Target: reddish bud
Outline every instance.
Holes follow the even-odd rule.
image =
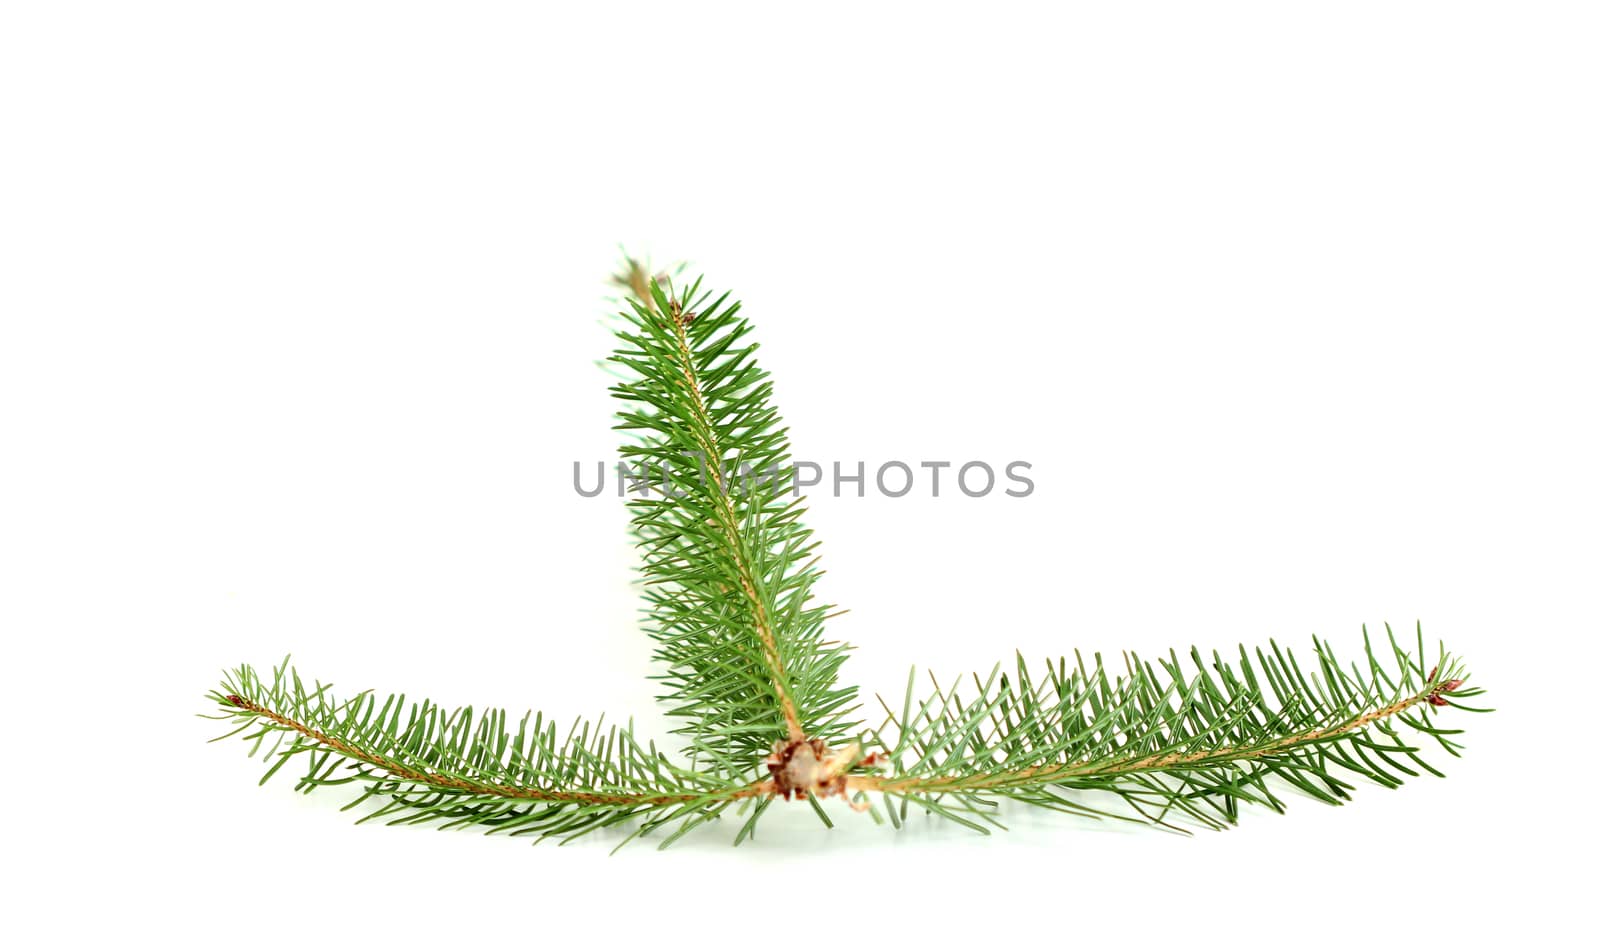
[[[1437,686],[1436,690],[1428,696],[1429,703],[1435,706],[1445,706],[1449,703],[1442,696],[1442,692],[1450,692],[1454,691],[1462,685],[1463,681],[1459,679],[1450,679]]]

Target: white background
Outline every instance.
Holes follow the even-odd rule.
[[[0,19],[0,316],[0,558],[8,935],[18,945],[151,938],[178,945],[404,942],[898,941],[1502,943],[1539,936],[1574,941],[1590,886],[1598,505],[1596,501],[1597,20],[1587,4],[1114,4],[1040,8],[591,6],[579,14],[519,4],[9,4]],[[1499,714],[1467,717],[1466,758],[1397,792],[1366,786],[1342,809],[1296,797],[1287,816],[1249,812],[1238,829],[1186,838],[1021,812],[993,839],[919,821],[898,834],[842,812],[831,834],[793,807],[765,821],[755,843],[731,850],[731,826],[698,832],[669,853],[588,840],[560,849],[474,834],[352,825],[338,791],[299,798],[194,716],[222,666],[294,655],[307,674],[338,683],[568,715],[606,711],[659,735],[620,502],[573,493],[570,462],[612,457],[604,279],[620,243],[661,260],[685,258],[746,301],[802,458],[1031,460],[1038,490],[1029,498],[814,499],[810,521],[825,542],[824,597],[852,609],[831,628],[860,647],[846,673],[867,692],[897,690],[910,663],[954,675],[1013,655],[1327,638],[1352,649],[1364,624],[1423,628],[1467,656]]]

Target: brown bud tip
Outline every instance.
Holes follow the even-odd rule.
[[[1447,692],[1455,691],[1458,688],[1463,684],[1463,680],[1457,679],[1452,679],[1447,681],[1441,686],[1441,690]]]
[[[1434,667],[1428,674],[1426,680],[1430,682],[1436,678],[1438,670],[1438,666],[1434,666]]]
[[[237,707],[244,708],[244,701],[239,695],[230,694],[225,697],[230,703]]]
[[[1428,696],[1428,700],[1431,705],[1442,707],[1447,705],[1448,703],[1444,698],[1437,694]]]

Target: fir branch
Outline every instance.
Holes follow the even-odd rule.
[[[1192,671],[1186,673],[1175,652],[1154,665],[1129,655],[1126,675],[1111,676],[1102,660],[1048,663],[1045,679],[1035,683],[1019,655],[1014,680],[997,669],[982,681],[974,675],[975,695],[935,685],[932,696],[915,703],[910,687],[902,711],[862,741],[896,772],[891,775],[850,774],[847,793],[877,792],[958,818],[938,797],[950,796],[965,810],[988,818],[996,799],[1007,798],[1096,816],[1107,815],[1064,796],[1060,791],[1103,791],[1121,797],[1141,818],[1168,826],[1167,815],[1176,810],[1209,827],[1235,822],[1240,801],[1282,809],[1282,803],[1265,778],[1276,777],[1325,802],[1340,803],[1352,788],[1338,773],[1347,771],[1391,787],[1421,771],[1436,772],[1394,725],[1434,739],[1451,755],[1459,750],[1449,731],[1432,723],[1432,712],[1483,692],[1466,686],[1467,674],[1458,660],[1440,650],[1430,673],[1422,674],[1420,629],[1416,654],[1405,652],[1389,633],[1390,662],[1380,661],[1365,633],[1365,662],[1342,667],[1327,644],[1315,641],[1316,666],[1308,677],[1292,653],[1275,645],[1252,656],[1241,646],[1237,665],[1191,650]]]
[[[625,729],[578,721],[564,731],[531,712],[512,727],[505,712],[456,709],[367,692],[340,700],[281,664],[265,679],[248,666],[232,671],[210,696],[223,718],[271,763],[263,782],[297,756],[307,765],[297,790],[353,783],[378,808],[364,818],[570,839],[602,828],[636,824],[624,842],[672,826],[663,846],[735,807],[750,812],[734,842],[746,839],[774,799],[805,799],[828,826],[818,799],[840,794],[902,826],[911,805],[985,832],[1005,799],[1096,818],[1137,819],[1181,830],[1175,818],[1219,829],[1236,821],[1240,803],[1282,809],[1284,785],[1333,804],[1348,798],[1353,774],[1388,787],[1435,768],[1422,758],[1416,737],[1430,738],[1453,756],[1461,747],[1433,715],[1483,693],[1442,645],[1427,662],[1419,628],[1415,652],[1402,649],[1390,631],[1382,660],[1364,630],[1365,660],[1345,666],[1318,640],[1309,673],[1287,649],[1239,649],[1236,663],[1190,650],[1188,666],[1174,652],[1154,663],[1129,655],[1117,675],[1100,658],[1050,661],[1037,682],[1019,655],[1014,673],[972,677],[972,688],[933,686],[931,695],[916,698],[914,673],[899,711],[846,744],[856,689],[837,683],[847,646],[821,637],[829,607],[813,603],[816,541],[799,520],[802,510],[780,472],[791,469],[787,437],[738,304],[691,285],[682,296],[632,259],[615,281],[631,294],[612,361],[628,375],[612,392],[628,404],[617,425],[638,439],[622,450],[655,492],[631,498],[632,528],[643,555],[648,626],[664,666],[670,714],[687,719],[688,761],[679,763]],[[1123,801],[1125,813],[1087,804],[1081,796],[1094,790]]]
[[[752,358],[756,345],[745,340],[751,328],[725,294],[714,299],[694,282],[681,297],[633,260],[615,281],[633,293],[612,361],[633,376],[611,391],[630,406],[619,413],[619,428],[644,436],[621,452],[663,494],[632,498],[633,527],[643,555],[650,634],[659,642],[657,657],[666,665],[671,713],[691,721],[679,731],[705,752],[727,755],[832,738],[854,725],[841,719],[851,710],[855,689],[836,684],[845,646],[822,641],[822,624],[829,607],[812,602],[815,541],[798,519],[802,511],[784,479],[790,462],[786,433],[770,401],[771,383]]]
[[[224,738],[240,735],[270,762],[263,784],[297,756],[307,765],[295,788],[307,792],[328,785],[358,784],[363,791],[346,808],[376,799],[384,804],[362,820],[385,818],[391,824],[441,822],[443,827],[478,825],[495,832],[568,838],[639,817],[643,822],[630,839],[679,821],[683,831],[715,818],[727,805],[767,792],[725,769],[682,767],[651,745],[639,745],[630,729],[578,721],[564,731],[540,715],[526,714],[512,727],[505,711],[491,710],[477,716],[471,707],[447,711],[434,703],[365,692],[344,700],[332,698],[327,685],[308,685],[285,661],[266,680],[248,665],[230,672],[211,697],[221,713],[210,716],[237,724]]]

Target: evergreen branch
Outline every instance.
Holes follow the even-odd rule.
[[[526,714],[512,730],[505,712],[493,709],[477,717],[471,707],[448,711],[428,701],[408,702],[403,695],[379,699],[370,691],[342,700],[331,698],[325,685],[308,686],[285,662],[267,682],[249,665],[231,672],[211,697],[236,727],[225,737],[243,734],[255,754],[265,748],[270,765],[263,783],[296,756],[308,765],[296,788],[306,792],[321,786],[360,783],[364,790],[350,807],[377,797],[386,804],[364,819],[387,817],[392,824],[443,821],[445,826],[479,825],[495,831],[567,838],[639,817],[643,822],[629,839],[678,820],[688,829],[714,818],[730,803],[770,793],[770,786],[752,783],[724,768],[689,769],[676,765],[652,746],[638,745],[630,729],[578,722],[564,733],[541,715]]]
[[[338,701],[282,664],[267,681],[244,665],[209,695],[221,713],[271,763],[262,783],[297,756],[308,766],[296,789],[355,783],[379,808],[364,818],[568,838],[637,821],[623,842],[674,825],[663,846],[734,807],[751,811],[734,842],[745,840],[776,797],[805,799],[828,826],[819,798],[846,795],[857,809],[872,809],[870,793],[882,795],[890,821],[901,826],[911,805],[984,832],[1004,799],[1082,815],[1146,821],[1177,829],[1173,815],[1218,828],[1235,822],[1241,802],[1283,809],[1275,788],[1284,783],[1332,804],[1348,798],[1351,773],[1391,787],[1434,767],[1422,759],[1414,737],[1429,737],[1454,756],[1458,731],[1437,726],[1435,712],[1477,696],[1460,661],[1442,650],[1427,663],[1419,627],[1416,652],[1403,651],[1390,631],[1383,661],[1364,632],[1365,661],[1344,667],[1320,640],[1308,675],[1288,650],[1240,650],[1235,664],[1191,650],[1192,671],[1173,653],[1153,663],[1125,655],[1125,673],[1113,675],[1101,658],[1051,661],[1037,683],[1019,655],[1014,673],[971,677],[975,690],[933,684],[932,695],[916,700],[914,674],[899,714],[841,747],[856,691],[836,681],[848,647],[821,639],[829,607],[813,603],[817,544],[800,521],[800,501],[783,481],[793,474],[788,442],[738,305],[690,286],[682,297],[632,259],[616,281],[632,294],[612,362],[629,374],[612,392],[628,404],[617,425],[638,438],[622,450],[650,490],[631,499],[632,528],[642,553],[649,632],[666,667],[668,714],[687,719],[688,766],[635,739],[631,729],[578,721],[565,732],[531,712],[512,728],[504,711],[455,710],[366,692]],[[1136,815],[1091,807],[1077,797],[1081,791],[1109,792]]]
[[[1265,778],[1274,775],[1326,802],[1341,802],[1351,788],[1335,771],[1348,771],[1392,787],[1421,770],[1437,773],[1399,733],[1394,722],[1434,738],[1452,755],[1459,747],[1430,718],[1436,709],[1482,693],[1464,686],[1467,677],[1459,661],[1441,651],[1431,672],[1422,674],[1420,630],[1416,657],[1400,649],[1389,634],[1393,668],[1378,660],[1367,636],[1365,666],[1342,667],[1324,642],[1315,642],[1316,668],[1308,677],[1288,650],[1256,650],[1254,662],[1241,646],[1236,669],[1214,652],[1209,663],[1192,650],[1193,672],[1186,673],[1174,652],[1157,666],[1130,655],[1127,675],[1112,678],[1098,655],[1093,666],[1047,663],[1047,678],[1036,684],[1019,656],[1014,680],[996,670],[987,680],[973,679],[978,693],[963,698],[957,689],[939,687],[915,707],[909,688],[903,712],[862,742],[897,773],[885,777],[858,770],[847,777],[847,793],[879,792],[979,827],[930,797],[952,796],[967,811],[982,814],[999,796],[1095,816],[1108,815],[1063,797],[1061,790],[1101,790],[1120,796],[1143,818],[1162,824],[1174,809],[1213,827],[1235,822],[1238,801],[1283,807]]]
[[[613,362],[632,375],[612,392],[632,406],[619,413],[619,428],[644,435],[621,452],[659,495],[632,498],[633,529],[643,552],[650,634],[658,640],[657,656],[666,664],[671,713],[691,720],[682,730],[700,753],[744,755],[845,733],[854,690],[836,684],[845,646],[821,641],[822,622],[829,607],[811,603],[811,589],[817,577],[811,533],[799,523],[799,498],[785,497],[789,458],[786,432],[770,400],[771,384],[752,359],[755,343],[742,343],[750,328],[724,294],[714,300],[695,283],[680,297],[633,260],[616,280],[633,294]]]
[[[686,323],[694,318],[694,313],[684,313],[676,301],[665,300],[658,285],[653,291],[657,304],[670,307],[674,358],[689,395],[690,436],[694,439],[702,459],[717,459],[716,463],[708,464],[711,482],[709,493],[716,505],[713,518],[731,555],[735,581],[749,606],[753,630],[760,641],[762,658],[766,665],[783,715],[789,739],[803,739],[806,735],[794,703],[789,677],[778,649],[772,623],[763,597],[757,593],[747,545],[739,534],[739,524],[743,519],[735,509],[720,461],[725,455],[709,412],[686,333]]]

